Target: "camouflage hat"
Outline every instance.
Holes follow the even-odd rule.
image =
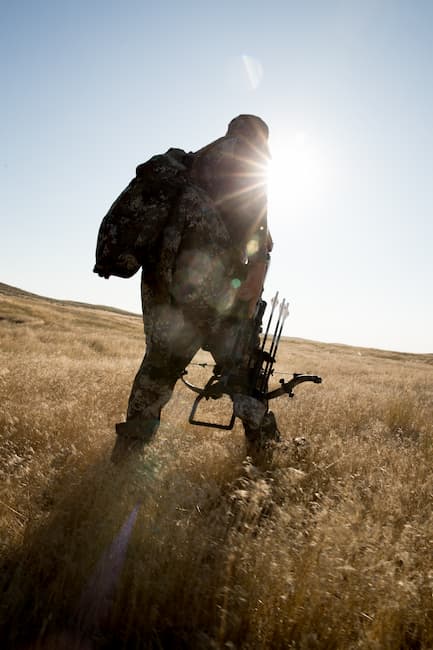
[[[269,129],[267,125],[260,117],[247,114],[242,114],[232,119],[228,126],[227,136],[241,135],[250,139],[254,139],[258,138],[267,140],[269,136]]]

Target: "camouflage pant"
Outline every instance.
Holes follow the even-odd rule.
[[[162,409],[170,399],[176,382],[199,349],[205,347],[212,355],[219,366],[226,367],[232,360],[232,352],[241,322],[233,317],[224,318],[209,328],[207,323],[203,324],[186,317],[182,310],[172,304],[158,304],[158,296],[153,296],[154,302],[150,305],[153,291],[147,286],[143,286],[146,297],[145,325],[146,343],[146,353],[134,381],[129,400],[127,414],[127,426],[117,432],[141,438],[148,439],[155,433],[158,427]],[[245,421],[258,427],[265,410],[264,406],[255,400],[246,399],[239,395],[235,399],[235,412]]]

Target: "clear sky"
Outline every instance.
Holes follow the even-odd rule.
[[[241,113],[255,113],[270,124],[273,165],[270,192],[269,222],[275,245],[265,293],[268,297],[278,289],[290,301],[291,313],[284,334],[317,340],[414,352],[433,352],[433,2],[417,0],[226,1],[158,0],[19,0],[1,3],[0,14],[0,208],[1,234],[0,281],[44,295],[139,310],[139,278],[103,280],[92,273],[98,227],[109,206],[134,175],[136,165],[174,145],[192,151],[223,134],[230,119]]]

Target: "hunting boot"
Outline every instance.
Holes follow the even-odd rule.
[[[146,420],[132,419],[125,422],[117,423],[116,428],[117,438],[111,454],[111,461],[116,465],[124,463],[138,456],[144,449],[145,445],[151,441],[157,431],[159,424],[159,420]]]
[[[246,443],[247,455],[250,456],[254,464],[261,465],[267,464],[271,461],[274,448],[276,443],[280,442],[280,433],[277,425],[275,416],[273,412],[269,411],[264,416],[262,423],[259,428],[253,428],[244,422],[244,429],[246,437]]]

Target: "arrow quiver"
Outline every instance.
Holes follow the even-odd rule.
[[[289,314],[288,304],[285,298],[279,303],[278,292],[271,301],[271,309],[265,330],[263,334],[263,318],[268,303],[260,299],[257,303],[254,317],[240,324],[228,367],[214,366],[213,373],[204,387],[197,387],[185,379],[186,369],[181,377],[184,384],[197,394],[188,420],[191,424],[229,430],[233,428],[236,416],[233,407],[230,421],[226,424],[203,421],[196,418],[197,409],[203,399],[220,399],[224,394],[232,398],[236,394],[246,395],[256,399],[265,405],[267,413],[270,400],[285,394],[294,397],[294,388],[299,384],[305,382],[321,383],[322,379],[318,376],[295,373],[289,381],[280,378],[280,386],[269,392],[269,382],[274,373],[274,366],[284,324]]]

